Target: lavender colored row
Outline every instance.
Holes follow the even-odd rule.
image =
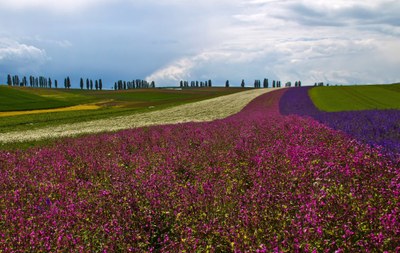
[[[280,112],[285,115],[294,114],[304,116],[309,116],[325,124],[334,129],[342,131],[363,142],[376,147],[381,146],[393,157],[397,157],[400,152],[400,110],[372,110],[360,111],[338,112],[324,112],[317,109],[310,98],[308,94],[310,87],[301,87],[303,88],[290,89],[284,94],[280,102]]]
[[[393,252],[400,250],[400,205],[400,169],[373,148],[358,143],[314,120],[297,116],[282,116],[279,112],[279,100],[284,91],[280,90],[259,97],[237,114],[225,119],[207,123],[192,123],[151,127],[65,140],[53,146],[13,152],[0,152],[0,252],[9,252],[361,252]]]

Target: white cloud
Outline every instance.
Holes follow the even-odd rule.
[[[158,81],[162,81],[175,82],[181,80],[185,80],[189,78],[190,78],[190,72],[195,65],[193,59],[187,58],[182,58],[165,67],[158,70],[151,75],[146,78],[147,80],[152,81],[154,80],[158,82]]]
[[[393,70],[393,66],[400,67],[400,52],[396,35],[400,27],[392,26],[397,22],[392,19],[395,15],[395,11],[385,11],[385,17],[380,14],[386,6],[391,6],[396,11],[400,4],[391,0],[367,0],[362,2],[354,0],[318,0],[314,1],[306,0],[300,1],[288,0],[284,1],[264,0],[243,1],[235,2],[242,8],[237,8],[231,13],[229,26],[221,26],[220,30],[226,32],[223,40],[190,56],[179,59],[153,73],[149,78],[161,82],[171,82],[175,80],[206,76],[213,78],[219,78],[220,83],[229,78],[241,78],[250,79],[268,77],[291,81],[300,79],[309,84],[320,81],[337,83],[372,82],[394,81],[400,79],[400,75]]]
[[[35,71],[39,67],[49,60],[45,51],[34,46],[25,44],[12,40],[8,39],[0,38],[0,64],[8,68],[13,68],[9,70],[20,72],[31,71]]]
[[[105,6],[109,5],[118,4],[128,6],[153,6],[155,5],[167,7],[170,6],[188,8],[195,6],[200,9],[219,6],[222,6],[230,1],[226,0],[219,0],[217,3],[213,0],[205,0],[201,1],[193,0],[60,0],[56,1],[52,0],[14,0],[8,1],[2,0],[0,3],[0,9],[4,8],[16,10],[32,9],[33,8],[37,9],[41,9],[60,12],[72,12],[84,10],[88,9],[92,7]]]
[[[285,81],[302,80],[304,84],[324,81],[345,83],[399,81],[400,75],[395,69],[400,67],[400,52],[398,44],[400,33],[400,2],[396,0],[285,0],[147,0],[20,0],[0,1],[0,28],[5,31],[3,37],[31,37],[10,45],[0,44],[0,58],[19,59],[18,64],[39,66],[48,62],[47,52],[53,59],[52,64],[43,69],[72,72],[85,76],[91,73],[79,73],[90,70],[96,75],[106,72],[112,81],[123,76],[155,80],[159,84],[176,84],[180,80],[195,80],[212,79],[223,84],[226,79],[232,80],[269,78]],[[68,17],[57,13],[69,13]]]
[[[53,11],[61,13],[69,13],[84,10],[90,7],[110,3],[114,3],[119,0],[56,0],[58,1],[50,0],[13,0],[11,1],[0,1],[0,9],[2,8],[14,10],[39,9]]]

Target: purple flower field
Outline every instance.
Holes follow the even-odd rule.
[[[279,90],[257,98],[239,113],[228,118],[207,123],[191,123],[150,127],[64,140],[52,146],[12,152],[0,151],[0,252],[361,252],[400,252],[400,171],[396,164],[379,150],[359,142],[308,117],[281,116],[278,102],[286,90]]]
[[[301,87],[303,88],[290,89],[285,93],[280,101],[280,107],[281,113],[285,115],[294,114],[304,116],[309,116],[320,122],[325,124],[334,129],[340,130],[361,141],[376,147],[380,147],[384,149],[387,154],[400,162],[400,110],[371,110],[361,111],[339,112],[327,112],[319,111],[315,106],[308,95],[308,90],[312,87]]]

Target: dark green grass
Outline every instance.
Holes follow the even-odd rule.
[[[317,87],[310,89],[309,94],[314,103],[318,109],[329,112],[346,111],[363,110],[386,109],[400,109],[400,84],[393,84],[391,85],[373,85],[351,86],[341,86],[321,87]]]
[[[65,99],[59,99],[49,96],[43,96],[24,90],[25,89],[12,88],[5,86],[0,86],[0,111],[23,111],[28,110],[47,109],[58,108],[76,105],[77,101]]]

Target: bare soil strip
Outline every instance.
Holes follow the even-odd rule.
[[[210,121],[227,117],[238,112],[248,104],[252,100],[261,95],[274,89],[256,89],[219,97],[198,102],[183,105],[147,113],[139,113],[127,116],[123,116],[72,124],[18,132],[12,132],[0,134],[0,142],[7,143],[40,140],[49,138],[53,138],[73,136],[85,134],[114,131],[153,125],[171,124],[189,122],[199,122]]]

